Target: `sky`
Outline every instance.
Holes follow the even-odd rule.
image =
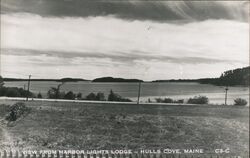
[[[219,77],[221,73],[227,70],[248,66],[249,62],[249,1],[159,1],[137,0],[25,0],[1,0],[1,57],[0,72],[3,77],[24,78],[31,74],[33,78],[57,78],[70,77],[88,79],[109,76],[127,78],[137,78],[147,81],[163,79],[191,79],[211,77]]]

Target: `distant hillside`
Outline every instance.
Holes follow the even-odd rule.
[[[226,86],[243,85],[249,85],[250,75],[250,67],[243,67],[245,68],[240,68],[232,70],[224,71],[226,72],[222,73],[220,77],[218,78],[213,79],[209,78],[203,79],[199,79],[199,81],[200,83],[220,85]]]
[[[243,67],[245,68],[240,68],[232,70],[224,71],[226,72],[222,73],[220,77],[216,78],[210,78],[192,79],[181,79],[173,80],[175,79],[167,80],[156,80],[151,82],[198,82],[202,84],[211,84],[223,86],[227,86],[242,85],[249,85],[250,75],[250,67]]]
[[[77,78],[64,78],[60,79],[31,79],[31,81],[48,81],[63,82],[71,82],[84,81],[88,81],[88,80]],[[28,81],[28,79],[14,78],[3,78],[4,81]]]
[[[91,81],[94,82],[144,82],[142,80],[136,79],[127,79],[119,78],[107,77],[103,77],[101,78],[97,78]]]
[[[63,78],[57,81],[62,82],[71,82],[84,81],[89,81],[84,79],[78,78]]]

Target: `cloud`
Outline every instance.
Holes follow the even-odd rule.
[[[1,12],[2,14],[26,12],[43,16],[48,17],[52,16],[57,17],[84,17],[107,16],[113,16],[125,19],[134,20],[151,20],[156,21],[179,20],[193,20],[222,19],[227,19],[244,21],[248,21],[248,17],[249,13],[248,11],[249,5],[249,1],[166,1],[128,0],[85,0],[1,0]]]
[[[44,60],[41,59],[44,57],[57,57],[65,59],[69,61],[70,61],[76,58],[81,59],[101,59],[106,58],[111,60],[109,61],[117,61],[117,65],[125,64],[129,65],[134,64],[134,61],[139,60],[155,61],[164,62],[174,63],[191,64],[199,64],[204,63],[202,64],[223,63],[241,63],[241,61],[237,60],[228,60],[215,58],[191,57],[173,57],[167,56],[145,55],[151,53],[143,52],[137,53],[136,51],[127,56],[121,55],[119,54],[115,55],[111,55],[99,52],[69,52],[47,51],[31,50],[27,49],[1,49],[2,56],[3,55],[28,56],[33,56],[35,57],[32,61],[37,63],[42,62],[42,64],[44,64]],[[53,62],[50,59],[49,63],[47,60],[45,64],[50,65],[67,64],[65,62],[61,63]],[[78,64],[74,62],[70,64]],[[126,53],[122,53],[120,54],[124,54]],[[99,63],[94,63],[97,64]]]
[[[38,76],[37,78],[58,78],[67,76],[74,77],[81,77],[89,79],[104,76],[108,76],[132,78],[141,78],[146,80],[176,78],[185,78],[216,77],[223,71],[229,69],[248,65],[249,51],[248,45],[249,43],[248,34],[249,28],[247,23],[233,20],[215,20],[195,21],[187,23],[165,23],[153,21],[138,21],[140,20],[129,21],[110,16],[105,16],[81,18],[65,17],[61,18],[55,17],[42,17],[38,15],[30,14],[5,14],[1,16],[1,31],[2,75],[7,76],[17,77],[13,74],[23,74],[29,72]],[[197,67],[201,70],[196,72]]]
[[[218,58],[226,60],[233,60],[237,59],[241,61],[245,61],[248,50],[248,23],[224,20],[210,20],[199,22],[195,22],[184,24],[177,24],[161,23],[146,21],[136,21],[130,22],[111,17],[79,18],[46,18],[34,15],[26,14],[16,14],[14,15],[3,15],[1,19],[1,26],[2,30],[1,35],[1,44],[3,49],[22,49],[42,51],[62,56],[75,56],[92,54],[96,56],[114,56],[127,58],[135,56],[160,57],[158,58],[167,57],[181,58],[185,57]]]
[[[72,77],[88,79],[93,79],[99,77],[108,76],[128,78],[139,78],[147,81],[161,79],[169,79],[190,78],[213,77],[218,77],[223,71],[232,69],[238,67],[242,67],[246,65],[239,63],[226,64],[222,62],[218,62],[211,64],[202,63],[192,64],[174,63],[157,60],[153,60],[135,59],[133,65],[129,64],[121,64],[120,62],[112,60],[109,58],[98,58],[80,57],[68,59],[68,58],[55,57],[43,55],[31,56],[23,56],[11,55],[3,54],[1,57],[3,62],[1,64],[1,74],[5,77],[14,77],[27,78],[28,74],[32,74],[32,78],[55,78]]]

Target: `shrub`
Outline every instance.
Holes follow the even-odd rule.
[[[6,96],[11,97],[21,97],[21,93],[19,92],[17,88],[8,88],[5,94]]]
[[[178,100],[174,100],[174,103],[184,103],[184,99],[180,99]]]
[[[15,97],[27,97],[27,93],[29,96],[29,97],[33,97],[35,96],[34,94],[30,92],[28,94],[28,91],[23,89],[24,88],[10,87],[6,87],[2,86],[4,87],[0,87],[0,96]]]
[[[90,93],[90,94],[86,96],[86,100],[92,100],[101,101],[105,101],[106,100],[105,97],[104,93],[98,92],[97,94],[93,93]]]
[[[58,87],[51,87],[47,93],[48,97],[48,98],[55,99],[59,99],[64,98],[64,94],[65,96],[64,92],[60,92],[60,90],[61,86],[65,83],[63,82],[60,84],[56,86]]]
[[[193,98],[189,98],[187,102],[187,103],[192,104],[208,104],[209,101],[207,97],[205,96],[196,96]]]
[[[65,94],[64,99],[74,100],[75,98],[75,94],[71,91],[69,91],[69,92]]]
[[[7,115],[5,119],[9,121],[15,121],[19,118],[25,114],[30,112],[30,108],[26,107],[24,103],[23,102],[19,102],[15,104],[10,107],[10,111],[8,115]]]
[[[165,103],[173,103],[174,102],[173,99],[169,98],[166,98],[162,101]]]
[[[159,98],[155,98],[156,102],[159,103],[184,103],[184,100],[182,99],[178,100],[174,100],[170,98],[163,98],[165,99]]]
[[[148,103],[151,103],[151,99],[149,97],[148,99]]]
[[[115,93],[111,90],[110,89],[110,93],[108,97],[108,101],[114,101],[127,102],[131,102],[133,101],[127,98],[123,98],[119,95]]]
[[[105,101],[105,98],[104,93],[98,92],[96,96],[96,100],[101,101]]]
[[[158,103],[162,103],[163,101],[163,99],[161,98],[155,98],[156,102]]]
[[[127,98],[121,98],[123,97],[120,98],[116,101],[125,102],[132,102],[132,100]]]
[[[39,92],[37,96],[37,98],[42,98],[42,94]]]
[[[86,100],[95,100],[96,98],[96,94],[95,93],[91,93],[86,96]]]
[[[116,94],[111,90],[110,89],[110,94],[108,96],[108,101],[113,101],[117,100],[117,98],[121,97]]]
[[[80,100],[81,98],[82,100],[82,93],[78,93],[76,96],[76,98]]]
[[[247,105],[247,101],[244,99],[240,98],[236,98],[234,101],[234,105],[239,106],[243,106]]]

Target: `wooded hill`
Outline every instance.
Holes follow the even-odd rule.
[[[103,77],[101,78],[97,78],[91,81],[94,82],[144,82],[142,80],[136,79],[129,79],[119,78],[107,77]]]
[[[224,74],[223,72],[219,78],[209,78],[199,79],[198,81],[199,83],[208,84],[212,84],[226,86],[243,85],[249,85],[250,75],[250,67],[248,66],[249,67],[240,68],[232,70],[225,71]]]
[[[249,86],[250,74],[250,67],[248,66],[249,67],[240,68],[223,72],[220,77],[216,78],[210,78],[192,79],[181,79],[173,80],[175,79],[167,80],[157,80],[151,82],[198,82],[202,84],[210,84],[222,86],[231,86],[240,85]]]

